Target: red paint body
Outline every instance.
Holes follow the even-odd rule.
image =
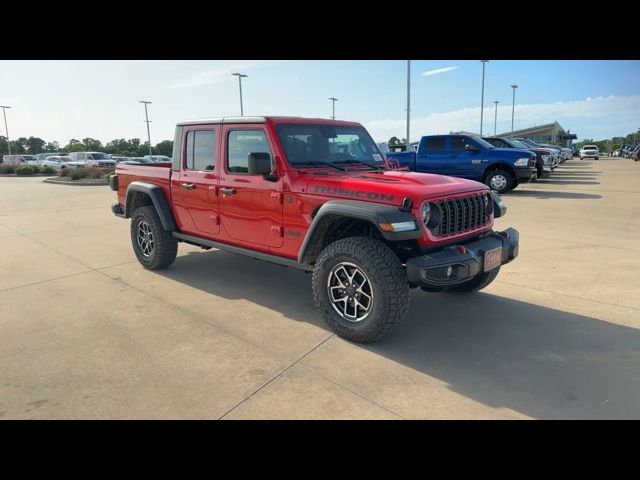
[[[490,190],[484,184],[459,178],[390,169],[377,174],[364,167],[350,165],[345,173],[328,167],[305,168],[293,167],[288,162],[275,130],[276,123],[306,123],[362,127],[356,122],[278,117],[270,117],[263,123],[184,125],[183,130],[181,155],[184,159],[184,148],[187,131],[215,128],[217,137],[216,146],[217,151],[215,169],[211,172],[185,170],[183,161],[179,172],[171,170],[170,165],[118,165],[116,171],[118,178],[118,203],[124,207],[127,187],[131,181],[142,181],[160,186],[171,208],[180,231],[220,242],[265,252],[297,260],[299,250],[312,220],[312,213],[324,202],[337,199],[359,200],[400,206],[405,196],[413,201],[412,214],[418,219],[420,206],[424,200],[452,199]],[[226,170],[226,156],[227,134],[230,129],[264,130],[274,156],[278,181],[265,180],[261,175],[235,174]],[[473,237],[484,231],[491,230],[493,218],[485,225],[478,229],[443,238],[436,237],[419,222],[424,233],[417,241],[424,250]],[[223,188],[233,188],[237,192],[234,196],[222,193]],[[182,187],[182,183],[193,183],[197,187],[191,191]]]

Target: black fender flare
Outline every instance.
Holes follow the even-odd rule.
[[[314,255],[320,252],[314,252],[313,247],[323,236],[334,221],[340,219],[350,218],[371,223],[386,241],[396,241],[416,239],[423,235],[422,229],[417,220],[410,212],[402,210],[397,206],[354,200],[332,200],[322,204],[317,211],[301,245],[298,256],[299,263],[311,263],[315,260]],[[416,228],[408,231],[394,232],[383,231],[378,224],[383,223],[392,224],[402,222],[414,222]]]
[[[150,197],[165,230],[168,231],[176,231],[177,227],[172,213],[166,198],[163,193],[161,188],[157,185],[145,182],[135,181],[129,184],[127,188],[126,195],[124,217],[129,219],[133,212],[130,211],[131,192],[142,192]]]

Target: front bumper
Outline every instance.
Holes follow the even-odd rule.
[[[537,171],[535,167],[533,168],[528,167],[526,168],[516,168],[515,170],[516,182],[519,183],[529,182],[534,180],[537,174]]]
[[[498,247],[502,247],[502,256],[500,265],[507,264],[518,256],[519,244],[519,232],[511,227],[501,232],[493,232],[489,235],[476,241],[448,246],[436,252],[409,259],[406,263],[407,276],[411,285],[432,287],[445,287],[459,284],[471,279],[484,271],[484,263],[485,253]]]

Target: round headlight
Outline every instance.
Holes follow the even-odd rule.
[[[429,221],[431,210],[430,206],[428,202],[426,202],[422,204],[420,215],[422,220],[425,225],[426,226]]]

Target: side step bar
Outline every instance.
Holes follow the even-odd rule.
[[[308,272],[313,271],[313,266],[290,259],[262,252],[255,251],[240,247],[230,245],[191,235],[175,232],[171,234],[177,239],[193,245],[215,248],[233,253],[250,257],[256,259],[279,265],[303,270]]]

